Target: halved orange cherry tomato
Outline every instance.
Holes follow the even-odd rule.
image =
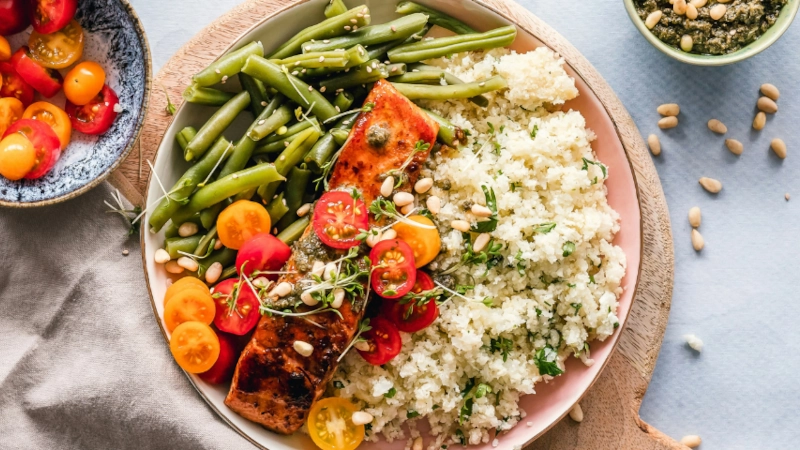
[[[199,289],[186,289],[174,295],[166,305],[164,311],[164,320],[168,331],[172,331],[182,323],[192,321],[200,322],[209,325],[213,322],[216,309],[214,301],[210,293]]]
[[[0,98],[0,136],[2,136],[5,132],[13,123],[22,118],[25,109],[21,101],[13,97],[8,97],[4,98]]]
[[[31,23],[35,31],[44,34],[50,34],[58,31],[68,24],[73,18],[76,12],[77,6],[77,0],[32,0],[30,9]]]
[[[11,51],[9,43],[4,37],[0,36],[0,61],[8,61],[11,56]]]
[[[371,318],[369,324],[371,329],[362,334],[363,339],[367,342],[368,350],[356,349],[365,361],[373,365],[382,365],[387,363],[393,359],[400,353],[402,346],[402,339],[395,325],[385,318],[381,317]]]
[[[392,227],[397,232],[397,238],[405,242],[412,248],[414,255],[416,267],[419,268],[424,266],[434,260],[441,250],[441,241],[439,233],[433,222],[425,216],[415,215],[407,218],[413,221],[432,228],[424,228],[407,224],[408,223],[399,222]]]
[[[0,85],[0,97],[11,97],[16,98],[22,102],[24,107],[32,103],[34,96],[34,89],[20,77],[10,62],[0,62],[0,75],[3,79]]]
[[[314,230],[319,238],[324,244],[337,249],[347,249],[360,244],[356,237],[368,228],[368,210],[362,200],[353,198],[349,192],[339,191],[332,191],[323,194],[315,206],[313,218],[313,224]]]
[[[394,299],[401,297],[411,291],[416,281],[416,271],[412,249],[403,241],[395,239],[381,241],[372,248],[369,257],[373,265],[372,269],[371,284],[376,293],[383,298]]]
[[[177,326],[172,333],[170,341],[170,349],[173,356],[181,368],[190,373],[200,373],[205,372],[212,368],[218,359],[220,352],[220,345],[218,337],[211,327],[201,322],[186,322]]]
[[[60,157],[61,153],[59,140],[52,128],[43,123],[30,119],[22,119],[17,121],[5,131],[4,137],[13,134],[20,134],[26,137],[32,143],[36,153],[36,162],[33,167],[25,176],[26,179],[35,179],[44,176],[55,164]]]
[[[365,425],[355,425],[352,421],[352,415],[360,409],[348,400],[336,397],[331,397],[314,402],[309,414],[307,426],[309,434],[315,444],[322,450],[355,450],[362,442],[365,435]]]
[[[99,94],[86,105],[80,106],[74,104],[67,100],[65,110],[70,118],[72,126],[75,130],[85,134],[94,135],[99,135],[105,133],[113,124],[118,114],[116,109],[119,102],[118,96],[109,86],[105,85]]]
[[[45,67],[53,69],[63,69],[77,62],[83,54],[84,44],[84,34],[83,30],[76,20],[72,20],[63,29],[51,34],[43,34],[34,30],[31,34],[28,41],[30,49],[31,58]]]
[[[204,290],[205,292],[209,292],[209,288],[205,283],[198,279],[190,276],[181,278],[168,287],[164,297],[164,305],[166,305],[170,299],[180,292],[186,289],[193,288]]]
[[[237,250],[241,248],[245,242],[257,234],[270,232],[271,222],[269,214],[263,206],[256,202],[245,200],[240,200],[230,205],[221,212],[217,220],[217,230],[219,238],[223,245],[229,248]]]
[[[101,66],[94,62],[86,61],[78,64],[68,72],[65,78],[63,87],[66,98],[72,103],[76,105],[85,105],[98,95],[103,88],[105,81],[105,72]]]
[[[71,138],[72,129],[71,122],[66,112],[60,108],[48,102],[36,102],[31,105],[24,111],[23,118],[36,120],[44,123],[50,126],[56,134],[60,142],[62,150],[67,148]]]
[[[37,62],[30,58],[28,47],[23,46],[12,56],[11,63],[14,67],[17,73],[28,84],[45,97],[50,98],[57,94],[61,89],[63,79],[61,75],[57,70],[45,68]]]
[[[32,169],[36,162],[36,152],[31,142],[24,136],[20,134],[12,134],[0,140],[0,175],[12,181],[16,181],[21,179]]]

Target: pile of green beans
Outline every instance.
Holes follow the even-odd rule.
[[[440,68],[422,62],[466,51],[483,50],[510,45],[517,33],[513,25],[481,33],[442,12],[408,1],[401,1],[395,10],[401,17],[388,23],[371,24],[370,9],[363,5],[348,9],[342,0],[329,0],[324,10],[325,19],[302,30],[275,49],[266,49],[260,41],[247,43],[221,57],[194,76],[182,95],[185,101],[217,109],[205,123],[192,123],[174,134],[185,161],[191,163],[169,190],[158,180],[165,193],[146,215],[151,232],[165,231],[165,248],[173,260],[185,256],[195,258],[200,268],[192,274],[203,279],[209,267],[218,261],[225,268],[219,280],[235,276],[236,251],[218,245],[216,221],[222,210],[240,199],[259,202],[270,216],[273,234],[289,245],[302,236],[311,220],[297,215],[298,208],[319,196],[331,161],[345,143],[356,120],[365,109],[361,107],[373,83],[386,79],[412,101],[468,98],[479,107],[488,107],[489,99],[482,94],[506,88],[506,81],[498,76],[468,84]],[[456,146],[465,139],[463,131],[432,111],[425,111],[439,126],[438,140],[445,145]],[[423,39],[434,24],[454,32],[456,36]],[[250,124],[241,136],[228,137],[236,120],[246,116]],[[196,224],[200,232],[192,236],[178,235],[184,222]],[[227,83],[234,76],[239,82]]]

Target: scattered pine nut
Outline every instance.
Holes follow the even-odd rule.
[[[778,107],[774,100],[765,96],[763,96],[758,99],[757,103],[757,107],[759,110],[769,114],[774,114],[778,111]]]
[[[659,23],[663,16],[662,11],[658,10],[649,14],[645,20],[645,24],[648,29],[652,29]]]
[[[270,280],[263,276],[259,276],[252,281],[253,286],[254,286],[259,289],[264,289],[268,287],[272,282]]]
[[[354,348],[358,350],[365,351],[369,351],[370,347],[369,343],[365,340],[361,340],[354,344]]]
[[[401,214],[406,215],[410,215],[415,208],[415,204],[411,203],[400,208],[400,210]]]
[[[654,134],[650,134],[647,140],[649,148],[651,152],[654,156],[659,156],[661,153],[661,146],[659,138]]]
[[[580,404],[575,404],[575,406],[570,410],[569,415],[572,420],[578,423],[580,423],[584,420],[584,415],[581,407]]]
[[[743,153],[743,144],[739,141],[735,139],[726,139],[725,144],[726,146],[733,154],[740,155]]]
[[[396,206],[402,207],[410,204],[414,202],[414,197],[412,194],[405,192],[398,192],[393,196],[393,200]]]
[[[394,189],[394,184],[395,182],[393,176],[388,176],[381,185],[380,192],[383,197],[388,198],[390,197]]]
[[[696,229],[692,229],[691,235],[691,239],[692,245],[695,251],[699,252],[699,251],[703,250],[704,246],[704,239],[700,233]]]
[[[785,200],[788,201],[790,200],[790,194],[787,192],[785,195]]]
[[[125,249],[123,249],[122,254],[124,256],[128,256],[129,254],[129,250]]]
[[[716,21],[722,18],[726,13],[728,8],[726,5],[718,3],[712,7],[709,11],[709,16],[710,14],[711,19]]]
[[[293,345],[294,350],[302,356],[307,357],[313,355],[314,347],[310,344],[304,341],[296,340]]]
[[[693,40],[691,36],[687,34],[688,35],[683,35],[680,40],[680,46],[683,51],[688,52],[686,53],[691,52],[691,51],[693,47]]]
[[[198,225],[192,222],[184,222],[179,228],[178,232],[181,237],[189,237],[197,234],[198,230]]]
[[[778,101],[779,97],[780,97],[780,93],[778,89],[775,85],[768,83],[764,83],[760,88],[761,93],[765,96],[769,98],[774,101]]]
[[[323,275],[323,279],[326,281],[331,280],[334,276],[338,275],[338,269],[336,264],[332,262],[325,264]]]
[[[345,297],[345,293],[344,289],[340,288],[336,288],[333,292],[334,299],[331,303],[331,307],[335,309],[339,309],[343,304],[344,299]]]
[[[199,266],[198,262],[193,259],[183,256],[185,257],[181,257],[177,260],[177,264],[185,269],[193,272],[198,270]]]
[[[207,270],[205,274],[205,281],[209,284],[213,284],[217,282],[221,275],[223,270],[223,265],[219,262],[214,262]]]
[[[298,217],[303,217],[308,214],[311,208],[311,204],[309,203],[305,203],[307,204],[303,204],[300,208],[299,207],[296,213]]]
[[[699,178],[700,185],[707,191],[714,194],[719,193],[722,189],[722,183],[718,180],[706,177]]]
[[[435,196],[430,196],[426,201],[427,208],[432,214],[437,215],[440,211],[441,205],[441,201],[439,197]]]
[[[365,425],[372,422],[374,418],[371,414],[362,411],[358,411],[353,413],[351,419],[354,425],[358,426],[359,425]]]
[[[488,244],[491,238],[490,233],[481,233],[475,240],[473,244],[473,248],[474,252],[478,253],[482,251]]]
[[[468,232],[470,228],[470,224],[468,222],[461,220],[455,220],[450,223],[452,228],[458,231],[464,232]]]
[[[687,14],[686,13],[687,9],[687,5],[686,0],[674,0],[673,6],[673,10],[676,14],[681,15]]]
[[[720,121],[716,119],[712,119],[708,121],[708,128],[712,131],[719,134],[725,134],[727,131],[727,127]]]
[[[700,8],[706,5],[708,0],[692,0],[690,3],[697,8]]]
[[[326,264],[321,261],[315,261],[312,266],[312,270],[311,273],[317,276],[321,277],[324,271],[325,265]]]
[[[178,274],[182,273],[185,269],[182,267],[178,265],[177,261],[168,261],[165,265],[165,270],[169,273],[174,274]]]
[[[493,213],[488,207],[481,205],[477,204],[473,204],[471,208],[471,211],[475,216],[480,217],[490,217],[494,214]]]
[[[381,241],[382,233],[375,234],[371,233],[369,233],[366,239],[366,243],[370,248],[374,247],[377,243]]]
[[[415,184],[414,189],[417,193],[422,194],[430,190],[433,185],[433,178],[422,178]]]
[[[674,116],[670,116],[662,118],[658,122],[658,124],[659,128],[664,129],[670,129],[676,127],[678,124],[678,118]]]
[[[223,246],[221,240],[216,240],[214,245],[214,249],[217,250],[221,249]]]
[[[397,237],[397,233],[394,229],[390,229],[385,231],[382,235],[381,240],[389,240],[394,239]]]
[[[696,435],[688,435],[681,438],[680,443],[692,449],[698,447],[702,443],[702,439]]]
[[[667,104],[663,104],[658,107],[657,110],[658,113],[663,116],[678,116],[680,112],[680,108],[678,104],[674,103],[669,103]]]
[[[315,306],[320,302],[314,298],[309,291],[305,291],[301,294],[300,298],[302,302],[308,306]]]
[[[782,159],[785,159],[787,155],[787,147],[785,143],[782,139],[776,138],[771,141],[771,148],[776,155],[777,156]]]
[[[158,264],[165,264],[171,260],[171,258],[168,252],[164,249],[157,249],[154,255],[154,262]]]
[[[702,217],[700,208],[695,206],[690,209],[689,212],[688,217],[690,225],[694,228],[699,228],[701,224]]]
[[[687,5],[686,13],[686,17],[691,20],[696,20],[699,14],[697,8],[691,3]]]
[[[272,292],[279,297],[283,298],[289,295],[292,291],[293,287],[291,283],[285,282],[280,282],[275,288]]]
[[[702,351],[704,344],[702,340],[693,334],[688,334],[683,336],[690,348],[698,352]]]
[[[761,130],[765,127],[766,121],[766,115],[763,111],[759,111],[756,115],[753,122],[753,128],[756,130]]]

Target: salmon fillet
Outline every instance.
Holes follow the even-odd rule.
[[[243,417],[281,434],[292,434],[303,425],[313,403],[323,395],[336,370],[339,357],[354,337],[364,312],[364,299],[357,299],[352,303],[347,299],[339,310],[342,317],[330,312],[309,316],[313,324],[303,318],[264,315],[239,360],[225,404]],[[416,142],[423,141],[433,146],[439,126],[423,111],[395,90],[390,82],[378,81],[364,103],[374,105],[373,110],[360,114],[334,168],[329,185],[330,190],[359,190],[367,207],[378,197],[384,174],[400,168],[413,153],[413,158],[404,170],[409,180],[400,189],[409,191],[417,179],[421,165],[427,158],[430,150],[414,153]],[[295,284],[306,277],[314,261],[331,262],[343,254],[321,244],[310,225],[294,248],[285,270],[293,273],[282,276],[280,280]],[[311,356],[303,357],[294,350],[293,344],[297,339],[309,343],[315,348]],[[292,295],[300,296],[299,284]]]

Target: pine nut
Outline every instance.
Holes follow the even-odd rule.
[[[342,288],[338,288],[333,291],[334,299],[330,306],[334,308],[334,309],[338,309],[342,306],[345,296],[345,292]]]
[[[687,52],[691,52],[691,51],[693,47],[693,40],[691,36],[689,35],[683,35],[681,38],[680,42],[680,46],[683,51]]]
[[[273,291],[274,294],[282,298],[288,296],[292,292],[293,288],[292,284],[288,282],[282,282],[277,285]]]
[[[697,8],[691,3],[687,5],[686,13],[686,17],[691,20],[696,20],[699,14]]]
[[[700,8],[706,5],[708,0],[692,0],[690,3],[697,8]]]
[[[298,340],[293,343],[294,350],[302,356],[307,357],[313,355],[314,347],[310,344],[303,341]]]
[[[418,180],[414,187],[415,192],[421,194],[425,193],[431,189],[433,185],[433,178],[425,178]]]
[[[727,127],[720,121],[716,119],[712,119],[708,121],[707,125],[710,130],[716,133],[721,134],[725,134],[727,131]]]
[[[765,96],[763,96],[758,99],[757,103],[757,107],[759,110],[769,114],[774,114],[778,111],[778,107],[774,100]]]
[[[315,261],[312,266],[311,274],[321,277],[323,274],[325,266],[325,263],[321,261]]]
[[[766,121],[766,115],[763,111],[759,111],[756,115],[753,122],[753,128],[756,130],[761,130],[765,127]]]
[[[481,205],[477,204],[473,204],[471,208],[471,211],[475,216],[480,217],[491,217],[493,213],[488,207]]]
[[[410,202],[410,204],[403,206],[400,210],[401,214],[406,215],[406,216],[412,213],[412,212],[415,208],[414,204]]]
[[[722,18],[726,14],[727,10],[727,6],[723,4],[718,3],[712,7],[709,11],[709,16],[710,14],[711,19],[716,21]]]
[[[198,230],[198,225],[194,223],[190,222],[184,222],[179,228],[178,232],[180,237],[189,237],[197,234]]]
[[[701,224],[701,212],[700,208],[695,206],[690,209],[689,212],[688,217],[690,225],[694,228],[699,228]]]
[[[301,294],[300,298],[302,302],[308,306],[313,306],[318,305],[319,301],[313,297],[311,293],[307,291],[305,291]]]
[[[411,194],[406,192],[398,192],[393,196],[393,200],[396,206],[401,207],[413,203],[415,197]]]
[[[670,129],[676,127],[678,124],[678,118],[674,116],[670,116],[662,118],[658,122],[658,124],[659,128],[664,129]]]
[[[256,288],[261,289],[267,288],[272,282],[267,278],[263,276],[260,276],[253,280],[252,283]]]
[[[726,139],[725,143],[727,148],[734,154],[739,155],[743,154],[743,145],[740,141],[733,139]]]
[[[177,261],[168,261],[165,265],[165,270],[169,273],[174,274],[178,274],[183,273],[185,269],[182,267],[178,265]]]
[[[412,450],[423,450],[423,445],[424,445],[422,437],[417,437],[414,441],[413,443]]]
[[[397,238],[397,233],[394,229],[390,229],[385,231],[384,231],[381,237],[381,241],[386,240],[391,240]]]
[[[699,436],[695,435],[688,435],[681,438],[680,443],[690,448],[695,448],[699,446],[701,444],[702,440]]]
[[[645,20],[645,24],[648,29],[653,29],[661,20],[663,15],[662,11],[658,10],[649,14]]]
[[[788,201],[789,201],[791,197],[789,193],[787,192],[785,195],[785,200]]]
[[[701,251],[704,247],[704,240],[702,236],[696,229],[692,229],[691,235],[691,239],[692,245],[695,251]]]
[[[368,342],[366,341],[360,341],[356,343],[355,342],[354,347],[358,350],[364,351],[368,351],[370,350],[370,346]]]
[[[574,421],[578,423],[582,422],[584,418],[584,415],[581,407],[580,404],[576,404],[570,411],[569,414],[570,418]]]
[[[430,196],[426,201],[426,206],[429,211],[435,215],[439,214],[441,206],[441,200],[436,196]]]
[[[338,273],[337,267],[335,263],[331,262],[332,263],[327,263],[325,266],[323,275],[323,279],[327,281],[331,279],[335,276],[339,274]]]
[[[171,258],[168,252],[164,249],[157,249],[154,255],[154,262],[158,264],[164,264],[170,261],[172,259]]]
[[[699,181],[700,185],[707,191],[715,194],[720,192],[722,188],[722,183],[718,180],[706,177],[702,177]]]
[[[464,232],[468,232],[470,228],[470,224],[466,221],[460,220],[455,220],[450,223],[452,228],[458,231]]]
[[[655,134],[649,135],[647,140],[649,148],[654,156],[659,156],[661,153],[661,146],[659,138]]]
[[[298,217],[303,217],[309,213],[312,205],[309,203],[305,203],[307,204],[303,204],[300,208],[299,207],[296,213]]]
[[[372,415],[366,412],[361,411],[357,411],[352,414],[351,420],[353,424],[357,426],[366,424],[371,423],[374,419]]]
[[[391,197],[394,187],[395,180],[392,176],[388,176],[383,182],[380,189],[380,193],[383,197],[387,198]]]
[[[778,89],[774,84],[766,83],[761,86],[760,90],[763,95],[773,100],[773,101],[777,101],[780,97],[780,93]]]
[[[377,243],[381,241],[382,233],[378,233],[377,235],[370,232],[366,238],[366,242],[369,247],[374,247]]]
[[[675,0],[673,4],[673,10],[676,14],[681,15],[687,14],[686,13],[687,9],[687,5],[686,0]]]
[[[771,141],[771,147],[774,153],[781,159],[785,159],[787,155],[787,147],[785,143],[782,139],[776,138]]]
[[[213,284],[217,282],[221,275],[223,270],[223,265],[219,262],[214,262],[207,270],[205,274],[205,281],[209,284]]]
[[[198,270],[199,264],[194,260],[190,258],[184,256],[177,260],[177,264],[185,269],[193,272]]]
[[[490,241],[491,237],[489,233],[481,233],[475,240],[473,244],[473,248],[474,252],[481,252],[487,245]]]
[[[674,103],[669,103],[667,104],[663,104],[658,107],[657,110],[658,113],[663,116],[678,116],[680,112],[680,108],[678,104]]]

